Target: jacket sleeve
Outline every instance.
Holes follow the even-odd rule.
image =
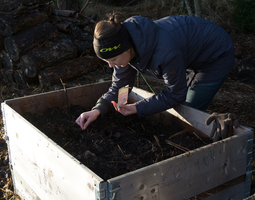
[[[92,110],[97,109],[100,111],[100,116],[103,116],[113,110],[113,105],[112,107],[111,101],[113,101],[117,102],[118,96],[118,90],[122,87],[129,85],[130,89],[129,92],[131,92],[131,90],[134,84],[136,75],[136,70],[129,65],[128,65],[124,67],[116,66],[114,66],[114,69],[112,77],[112,84],[107,93],[103,94],[101,98],[97,101],[96,105],[92,108]]]
[[[186,74],[185,60],[181,51],[173,51],[165,60],[165,64],[164,62],[161,67],[162,73],[163,78],[167,88],[160,93],[156,94],[149,98],[144,99],[136,103],[137,113],[138,116],[142,117],[154,114],[171,108],[175,105],[182,103],[186,100],[187,87]]]

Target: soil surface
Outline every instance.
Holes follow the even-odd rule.
[[[24,117],[64,149],[86,166],[102,178],[106,180],[149,165],[178,155],[211,143],[209,139],[201,138],[195,135],[187,135],[188,129],[183,130],[173,125],[167,127],[162,124],[143,118],[139,118],[135,115],[125,117],[119,113],[115,112],[110,113],[107,117],[100,118],[93,122],[86,130],[82,131],[80,127],[73,121],[83,112],[91,108],[86,109],[80,106],[75,105],[71,105],[67,108],[51,108],[46,110],[41,116],[35,114],[25,113]]]

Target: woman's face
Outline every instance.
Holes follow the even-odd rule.
[[[132,52],[132,48],[129,49],[121,54],[112,58],[106,59],[103,60],[106,61],[111,68],[115,66],[119,66],[123,67],[127,66],[130,61],[133,57]]]

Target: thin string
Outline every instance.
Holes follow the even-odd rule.
[[[136,71],[137,69],[137,75],[138,77],[140,73],[142,77],[145,82],[152,92],[154,95],[155,93],[149,84],[146,80],[142,73],[135,67],[129,63],[130,66],[133,67]]]
[[[142,73],[141,72],[137,70],[138,72],[138,76],[139,74],[140,73],[145,82],[152,92],[154,95],[155,93],[149,84],[146,80]]]

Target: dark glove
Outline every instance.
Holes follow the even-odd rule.
[[[210,136],[213,140],[213,142],[220,140],[220,138],[224,139],[233,135],[233,128],[238,128],[239,124],[238,120],[236,119],[236,115],[231,113],[222,113],[224,114],[217,113],[213,113],[206,119],[205,124],[208,125],[214,120],[214,122],[212,130],[210,134]]]

